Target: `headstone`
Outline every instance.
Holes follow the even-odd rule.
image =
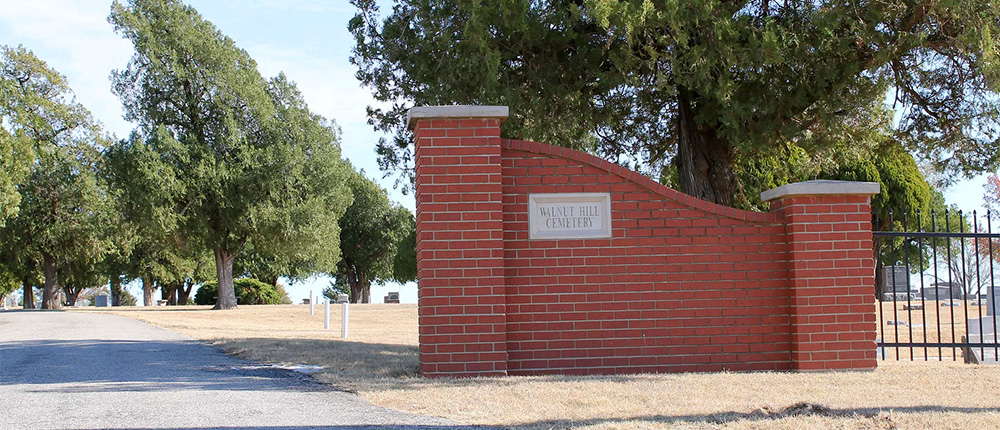
[[[998,315],[998,311],[1000,311],[1000,287],[994,287],[989,290],[987,296],[987,300],[986,304],[987,310],[987,315],[990,316]]]
[[[100,294],[95,297],[95,307],[107,307],[109,306],[109,302],[108,297],[106,294]]]
[[[968,342],[973,343],[996,344],[996,346],[970,347],[964,349],[966,362],[980,364],[1000,364],[1000,357],[997,356],[1000,351],[1000,317],[989,316],[981,318],[969,318],[967,322]]]
[[[400,303],[399,297],[399,293],[397,292],[389,292],[387,296],[385,296],[384,301],[384,303],[392,303],[396,304]]]
[[[336,303],[348,303],[349,301],[349,296],[346,294],[338,294]]]
[[[910,288],[909,275],[906,266],[884,266],[881,281],[880,289],[883,296],[883,300],[893,300],[894,295],[896,300],[906,300],[911,294]]]
[[[1000,308],[1000,287],[988,289],[985,301],[981,305],[986,307],[986,316],[981,318],[969,318],[967,322],[968,342],[973,343],[995,344],[1000,343],[1000,316],[998,312]],[[967,362],[982,364],[1000,364],[1000,353],[1000,347],[970,347],[965,350]]]

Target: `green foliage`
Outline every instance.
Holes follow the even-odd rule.
[[[328,283],[330,284],[322,290],[322,295],[327,298],[332,302],[336,302],[339,295],[344,294],[348,295],[350,298],[350,287],[346,282],[346,278],[342,277],[338,277]]]
[[[208,282],[198,287],[194,297],[194,301],[196,305],[214,305],[217,301],[218,290],[217,283],[213,282]]]
[[[279,299],[279,304],[293,304],[285,288],[282,284],[278,284],[273,286]]]
[[[17,214],[20,201],[20,194],[15,186],[26,178],[35,159],[34,150],[36,146],[64,140],[78,127],[85,126],[89,119],[89,113],[72,100],[72,93],[65,78],[21,45],[16,48],[0,45],[0,227],[4,227],[5,219]]]
[[[160,175],[176,179],[167,195],[157,195],[163,212],[177,214],[178,235],[213,250],[221,292],[217,308],[234,308],[233,264],[237,257],[244,257],[242,271],[267,279],[276,274],[296,277],[308,271],[330,269],[336,262],[336,255],[320,254],[320,243],[337,241],[336,219],[349,203],[349,193],[341,186],[349,171],[340,164],[340,152],[335,126],[309,111],[293,83],[280,76],[268,82],[260,74],[253,59],[192,8],[174,0],[132,0],[127,6],[115,1],[109,18],[118,32],[133,43],[136,51],[126,69],[112,72],[114,92],[122,99],[127,119],[139,122],[144,135],[154,136],[164,144],[151,148]]]
[[[413,215],[407,210],[390,202],[384,189],[364,176],[362,172],[353,174],[348,183],[354,195],[353,202],[340,219],[340,236],[341,258],[335,277],[340,285],[348,284],[351,303],[368,302],[371,282],[379,282],[393,278],[393,260],[399,241],[404,238],[413,222]]]
[[[183,205],[188,185],[183,179],[183,172],[177,168],[187,157],[181,145],[165,127],[159,127],[147,135],[134,131],[128,139],[116,142],[105,150],[100,172],[115,201],[115,214],[120,228],[115,231],[115,240],[120,246],[116,253],[109,255],[103,263],[110,276],[123,276],[124,281],[141,278],[153,280],[159,284],[182,288],[186,284],[201,283],[213,276],[207,269],[211,262],[209,253],[182,228],[189,219]]]
[[[120,306],[137,306],[137,300],[135,296],[130,292],[126,289],[124,289],[121,294],[120,301],[121,299]]]
[[[758,2],[611,0],[560,1],[510,0],[398,0],[383,17],[375,0],[352,0],[359,11],[348,27],[357,39],[351,60],[358,68],[358,78],[386,108],[369,107],[369,120],[378,130],[397,133],[394,140],[378,146],[381,168],[412,174],[412,141],[405,126],[406,110],[415,105],[498,104],[511,106],[511,117],[500,131],[504,137],[530,139],[580,149],[592,149],[611,161],[634,158],[655,169],[673,163],[673,181],[684,192],[721,203],[752,206],[759,184],[742,182],[739,171],[756,167],[738,164],[773,154],[788,155],[790,145],[804,150],[811,157],[851,150],[871,130],[881,131],[886,118],[885,98],[890,87],[902,114],[894,133],[897,141],[951,173],[973,173],[997,167],[1000,157],[997,137],[1000,72],[995,36],[1000,33],[1000,10],[992,0],[913,2],[899,0],[877,3]]]
[[[19,281],[12,270],[7,269],[4,265],[0,265],[0,300],[17,290],[21,286]]]
[[[0,229],[4,226],[7,218],[17,214],[20,201],[20,194],[15,186],[25,178],[34,157],[31,150],[30,143],[23,135],[14,135],[0,127]]]
[[[240,304],[251,305],[278,304],[287,304],[291,302],[284,290],[251,278],[242,278],[234,281],[236,295]],[[215,305],[217,301],[218,290],[217,283],[213,282],[209,282],[200,286],[197,291],[194,298],[194,303],[198,305]]]
[[[3,46],[2,107],[0,121],[6,129],[1,133],[29,143],[35,157],[30,170],[17,186],[20,199],[16,217],[8,219],[4,228],[0,230],[0,247],[7,249],[1,259],[14,278],[31,281],[42,268],[45,278],[43,308],[58,308],[59,275],[71,282],[90,277],[85,272],[106,253],[110,245],[107,234],[110,227],[107,195],[99,188],[94,166],[100,155],[96,148],[104,143],[99,129],[88,111],[75,100],[65,78],[24,48],[12,49]]]
[[[396,245],[396,252],[393,258],[392,279],[398,282],[403,283],[415,281],[417,276],[416,253],[416,236],[415,219],[411,216],[407,218],[404,229],[409,232],[399,240]]]
[[[174,0],[135,0],[127,6],[115,1],[109,19],[117,31],[133,43],[136,51],[126,69],[112,72],[113,90],[122,100],[127,119],[138,122],[148,135],[156,131],[179,143],[166,153],[169,165],[180,179],[181,201],[170,200],[172,208],[189,204],[187,221],[182,225],[188,235],[208,245],[215,252],[221,288],[220,308],[235,307],[235,295],[231,281],[233,255],[240,250],[253,230],[249,210],[253,202],[268,202],[255,187],[241,187],[257,180],[256,173],[268,170],[269,155],[257,145],[256,139],[259,124],[274,113],[265,90],[265,82],[258,72],[254,61],[192,8]]]
[[[263,216],[288,219],[286,227],[273,229],[267,234],[256,235],[247,244],[246,252],[237,259],[237,273],[274,283],[280,276],[300,281],[320,273],[333,273],[340,258],[339,236],[340,232],[339,220],[352,200],[351,191],[345,183],[352,173],[351,167],[340,159],[340,131],[336,124],[310,111],[297,87],[281,73],[269,82],[269,91],[278,110],[278,121],[268,131],[273,142],[287,142],[290,155],[285,165],[276,167],[271,173],[275,193],[292,192],[292,196],[285,196],[287,208],[267,208],[269,212]]]

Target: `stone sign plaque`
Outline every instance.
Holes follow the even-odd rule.
[[[571,239],[594,238],[612,238],[611,221],[611,199],[609,193],[560,193],[558,194],[530,194],[528,207],[529,211],[529,239]]]

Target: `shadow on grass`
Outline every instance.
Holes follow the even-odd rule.
[[[774,421],[801,416],[817,416],[834,419],[854,419],[871,420],[865,424],[865,428],[883,428],[894,429],[898,427],[891,416],[880,416],[881,412],[891,411],[898,414],[933,413],[957,413],[972,414],[1000,412],[1000,408],[974,408],[927,406],[899,407],[880,409],[830,409],[818,405],[798,404],[780,411],[759,411],[751,413],[742,413],[732,412],[702,415],[673,416],[653,415],[625,418],[541,421],[506,427],[501,426],[455,425],[374,425],[351,426],[339,425],[309,426],[296,426],[212,427],[221,430],[303,430],[321,429],[344,430],[430,430],[434,429],[451,430],[507,430],[568,429],[602,425],[618,425],[631,424],[640,426],[644,424],[673,425],[693,425],[698,428],[719,426],[741,422],[752,422],[768,427],[768,421]],[[190,427],[175,427],[166,430],[198,430]],[[834,422],[827,422],[829,426],[834,426]],[[147,430],[137,428],[133,430]]]
[[[855,419],[870,420],[866,428],[897,428],[891,416],[880,414],[890,412],[897,414],[938,413],[958,413],[967,414],[1000,413],[1000,408],[977,408],[930,406],[912,406],[900,407],[832,409],[816,404],[800,403],[781,410],[761,410],[750,413],[734,412],[724,412],[709,414],[666,416],[668,415],[653,415],[622,418],[603,418],[572,420],[550,420],[529,423],[508,427],[515,430],[560,429],[568,429],[601,425],[636,423],[641,427],[643,423],[667,425],[680,424],[712,426],[741,422],[751,422],[762,423],[766,427],[766,422],[805,416],[814,416],[832,419]],[[833,427],[832,422],[826,423]]]
[[[227,353],[253,361],[286,365],[315,365],[324,366],[323,370],[315,374],[316,379],[347,391],[355,391],[360,388],[391,389],[402,389],[414,384],[422,384],[429,380],[418,377],[418,347],[408,345],[368,343],[328,339],[311,339],[250,338],[246,339],[223,339],[212,343]]]
[[[262,338],[216,340],[212,343],[227,353],[253,361],[286,365],[318,365],[326,367],[315,375],[316,379],[342,390],[354,392],[361,390],[372,391],[397,390],[426,387],[474,387],[488,384],[494,387],[513,386],[530,381],[576,383],[589,380],[626,383],[650,377],[650,375],[592,375],[586,376],[564,375],[516,376],[500,378],[445,378],[427,379],[419,375],[418,347],[411,345],[387,344],[348,341],[337,339]]]

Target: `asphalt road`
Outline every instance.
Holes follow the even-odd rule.
[[[0,312],[0,428],[5,429],[302,429],[370,429],[385,430],[472,429],[440,418],[411,415],[373,406],[353,394],[340,392],[293,371],[255,367],[251,363],[225,355],[215,348],[182,335],[119,316],[87,313],[32,311]]]

